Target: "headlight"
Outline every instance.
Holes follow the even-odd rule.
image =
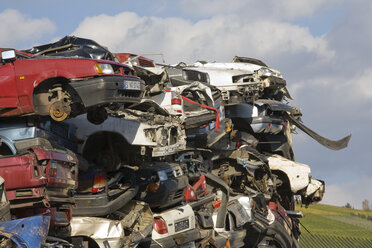
[[[168,179],[168,178],[167,174],[165,170],[160,171],[156,172],[158,173],[159,179],[160,181],[164,181]]]
[[[183,171],[179,165],[177,165],[173,167],[173,172],[175,177],[179,177],[183,175],[184,174]]]
[[[258,72],[259,76],[267,76],[265,77],[273,76],[273,73],[270,69],[266,68],[260,68]]]
[[[114,74],[114,71],[111,65],[110,64],[98,63],[96,64],[95,65],[95,69],[98,74]]]

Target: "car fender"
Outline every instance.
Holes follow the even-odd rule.
[[[268,157],[269,166],[272,171],[280,171],[284,173],[287,177],[289,181],[291,192],[296,193],[305,188],[309,185],[310,181],[311,171],[310,166],[305,164],[300,163],[290,160],[278,155],[272,155]]]
[[[0,146],[2,146],[6,145],[11,151],[13,155],[16,154],[17,150],[15,146],[13,141],[8,138],[4,136],[0,135],[0,140],[1,138],[2,143],[0,143]]]

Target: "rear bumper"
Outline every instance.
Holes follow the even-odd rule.
[[[128,189],[118,197],[110,201],[108,198],[107,194],[102,194],[101,196],[93,195],[75,195],[76,208],[74,208],[72,212],[72,216],[103,216],[111,213],[117,210],[126,204],[135,197],[138,191],[138,187]]]
[[[112,103],[133,103],[138,102],[141,100],[144,93],[144,89],[145,87],[143,82],[137,79],[129,78],[122,76],[104,76],[95,78],[79,81],[74,81],[70,82],[70,84],[78,94],[81,99],[83,104],[86,108],[101,105]],[[126,81],[138,81],[140,84],[140,90],[136,89],[126,89]]]
[[[204,113],[200,115],[192,116],[188,116],[185,120],[185,129],[195,128],[207,123],[211,122],[216,120],[216,113],[213,111],[209,111],[211,112]]]

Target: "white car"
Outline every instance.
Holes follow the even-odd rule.
[[[139,162],[145,155],[149,158],[166,156],[174,154],[185,149],[186,145],[186,138],[185,131],[181,125],[180,119],[176,116],[170,115],[161,108],[152,102],[145,102],[138,105],[133,109],[118,110],[112,114],[101,124],[95,125],[85,120],[85,115],[81,115],[71,119],[66,120],[63,124],[67,125],[70,135],[79,146],[77,152],[90,162],[97,163],[107,162],[113,166],[119,165],[117,160],[129,164]],[[112,168],[113,171],[118,168]]]
[[[183,67],[182,78],[185,80],[193,80],[217,87],[222,93],[223,100],[229,104],[233,104],[250,101],[257,99],[272,99],[280,101],[285,97],[292,99],[286,87],[286,82],[283,78],[280,72],[269,67],[261,61],[254,59],[238,57],[235,57],[233,61],[228,63],[210,62],[199,62]]]
[[[269,166],[273,174],[277,175],[279,180],[281,181],[281,185],[277,188],[279,193],[283,193],[288,196],[295,195],[301,195],[302,202],[307,205],[313,202],[317,202],[321,200],[324,194],[325,190],[325,185],[323,181],[314,179],[311,176],[311,169],[309,165],[304,164],[293,161],[285,158],[279,155],[272,155],[268,156],[268,160]],[[293,199],[288,199],[286,200],[293,201]]]
[[[159,213],[154,213],[154,227],[152,232],[152,236],[151,247],[170,247],[195,248],[195,241],[199,240],[201,236],[199,229],[196,228],[195,221],[195,215],[193,210],[191,206],[188,204],[183,206],[179,206]]]

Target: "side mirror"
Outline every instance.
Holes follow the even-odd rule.
[[[2,60],[5,61],[12,61],[16,60],[16,57],[15,50],[6,50],[8,51],[3,51],[1,52]]]

